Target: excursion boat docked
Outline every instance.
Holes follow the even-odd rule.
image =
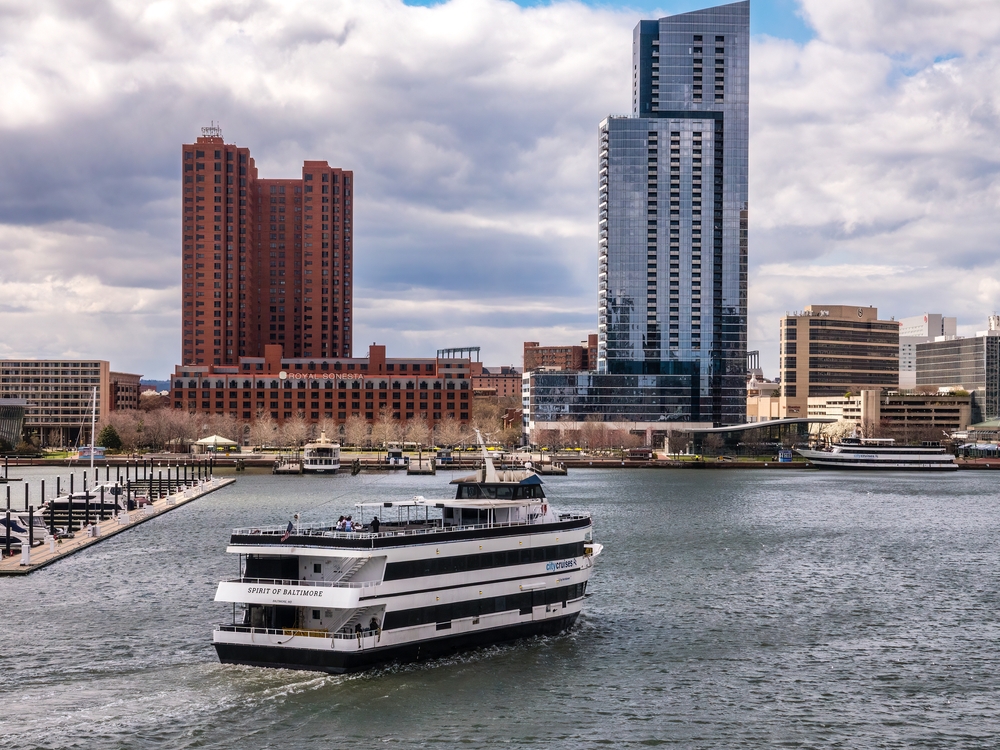
[[[916,470],[927,471],[951,471],[959,469],[954,457],[941,446],[925,444],[919,447],[905,446],[896,446],[893,439],[848,438],[823,450],[797,449],[798,453],[820,468],[835,469],[852,469],[904,471]]]
[[[233,623],[217,626],[212,637],[221,662],[338,672],[355,671],[389,661],[416,661],[528,636],[555,634],[572,626],[581,610],[595,559],[603,547],[593,542],[591,516],[583,513],[555,513],[534,470],[497,471],[484,451],[484,468],[457,482],[456,497],[447,501],[424,498],[358,505],[360,510],[390,517],[349,532],[338,532],[335,525],[294,525],[281,528],[233,530],[227,551],[239,555],[241,577],[221,582],[214,600],[233,603]]]
[[[317,441],[308,443],[304,446],[302,469],[303,473],[336,473],[340,467],[340,445],[328,439],[324,430]]]

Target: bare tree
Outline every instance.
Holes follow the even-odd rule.
[[[379,412],[377,419],[372,427],[372,439],[375,444],[385,447],[391,442],[396,442],[400,440],[401,431],[399,421],[394,418],[391,410],[384,406]]]
[[[269,411],[263,410],[259,410],[255,421],[251,423],[250,436],[250,440],[253,445],[259,447],[275,445],[277,442],[277,425]]]
[[[353,415],[347,418],[344,427],[344,439],[347,444],[352,446],[361,447],[368,443],[370,432],[369,424],[361,417],[357,415]]]
[[[431,436],[431,431],[426,420],[421,417],[417,417],[408,421],[405,427],[405,441],[421,444],[425,446],[429,444]]]
[[[679,431],[670,431],[667,436],[666,441],[666,448],[669,455],[676,455],[685,450],[690,440],[690,433]]]
[[[438,422],[434,430],[437,442],[445,446],[452,447],[461,443],[464,437],[464,431],[461,423],[452,417],[446,417]]]
[[[279,435],[283,446],[297,448],[304,444],[309,438],[312,428],[306,420],[302,412],[297,412],[293,417],[285,420],[279,431]]]

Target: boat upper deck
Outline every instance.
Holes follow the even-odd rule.
[[[562,513],[547,522],[522,521],[499,523],[493,522],[462,524],[445,524],[443,519],[414,520],[380,523],[378,532],[373,531],[370,525],[363,526],[361,531],[337,531],[335,523],[324,523],[301,526],[287,534],[287,527],[250,527],[233,529],[229,545],[244,547],[292,546],[355,549],[368,549],[419,545],[478,538],[490,538],[583,528],[591,524],[591,515],[580,513]]]

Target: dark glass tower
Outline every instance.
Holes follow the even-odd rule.
[[[632,116],[607,118],[600,126],[599,372],[610,374],[673,376],[690,395],[690,406],[683,411],[687,420],[725,425],[745,422],[747,301],[748,98],[749,94],[749,1],[745,1],[639,23],[634,30]]]

